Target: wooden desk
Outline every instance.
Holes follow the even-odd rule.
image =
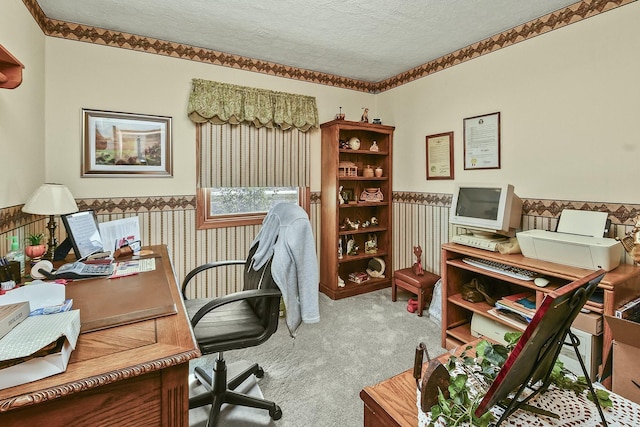
[[[416,427],[418,424],[418,417],[416,388],[416,384],[412,374],[412,368],[398,375],[383,381],[375,385],[366,387],[360,392],[360,396],[364,403],[364,427],[380,427],[384,426],[403,427]]]
[[[406,371],[372,386],[367,386],[360,392],[360,396],[364,403],[364,427],[418,427],[417,389],[416,382],[413,376],[413,367]],[[437,358],[444,364],[451,354],[447,352]],[[454,353],[458,355],[465,349],[463,345]],[[428,365],[423,363],[423,377]]]
[[[0,390],[0,423],[3,427],[23,425],[70,426],[126,425],[145,426],[188,426],[188,360],[201,356],[185,312],[166,246],[150,247],[156,257],[156,270],[114,280],[100,279],[71,282],[67,286],[67,297],[74,298],[74,308],[80,308],[81,325],[93,325],[104,329],[81,332],[66,372],[34,382]],[[134,288],[141,285],[157,287],[159,295],[168,290],[175,307],[175,313],[161,316],[162,310],[138,310],[136,317],[129,316],[136,304],[127,297]],[[112,288],[107,299],[96,290]],[[92,285],[96,291],[96,298],[87,298]]]
[[[360,392],[360,396],[364,403],[364,427],[415,427],[419,426],[417,399],[417,389],[412,367],[410,369],[375,385],[366,387]],[[594,405],[583,395],[576,397],[573,391],[568,390],[556,391],[547,393],[546,403],[539,406],[557,414],[565,421],[564,425],[584,425],[586,420],[590,422],[589,426],[601,424],[600,418]],[[635,426],[640,425],[640,406],[609,391],[613,405],[613,409],[604,411],[609,426],[631,425]],[[519,411],[510,416],[502,425],[515,426],[530,425],[547,426],[560,425],[548,417],[537,417],[533,414]],[[572,402],[573,406],[564,407],[562,403],[555,409],[548,401]],[[450,353],[445,353],[437,358],[444,364],[449,357]],[[467,346],[459,346],[454,353],[458,357]],[[476,340],[468,344],[474,348],[480,340]],[[426,362],[423,366],[423,377],[427,366]],[[537,398],[531,401],[536,402]]]

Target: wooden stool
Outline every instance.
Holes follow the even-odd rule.
[[[426,304],[427,300],[431,298],[434,286],[441,276],[425,271],[423,276],[414,275],[412,268],[405,268],[394,272],[392,282],[392,300],[394,303],[397,299],[397,287],[402,288],[418,296],[418,316],[421,316]]]

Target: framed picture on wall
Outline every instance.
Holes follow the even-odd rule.
[[[464,169],[500,169],[500,112],[488,114],[472,117],[464,119]]]
[[[448,132],[426,136],[426,180],[443,180],[454,179],[454,163],[453,148],[454,132]]]
[[[83,109],[82,177],[168,177],[172,176],[172,138],[171,134],[172,117],[157,116]]]

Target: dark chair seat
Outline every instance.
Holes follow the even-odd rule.
[[[220,307],[206,315],[202,319],[193,329],[195,337],[200,346],[208,346],[223,343],[231,340],[254,337],[264,333],[265,329],[246,299],[230,303]],[[194,316],[198,310],[211,301],[210,299],[195,299],[185,301],[187,312],[190,318]]]

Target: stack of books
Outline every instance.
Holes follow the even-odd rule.
[[[489,314],[499,318],[521,329],[525,328],[534,316],[536,309],[536,298],[534,293],[530,292],[523,292],[521,293],[505,296],[496,302],[495,308],[489,310]]]
[[[618,308],[615,312],[615,317],[638,323],[640,323],[640,297],[639,297],[631,301]]]

